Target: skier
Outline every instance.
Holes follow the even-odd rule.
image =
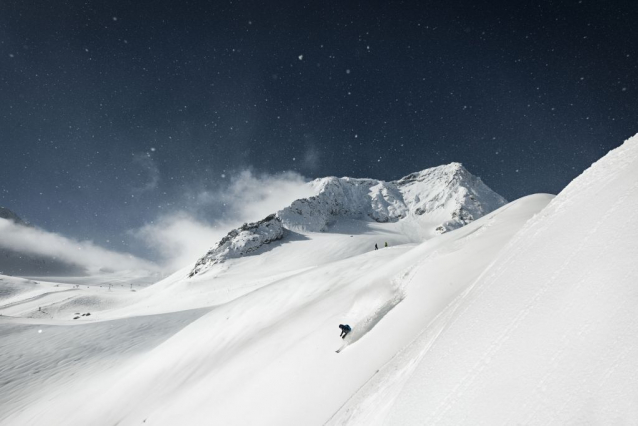
[[[385,243],[385,247],[387,248],[388,247],[388,243],[386,241]]]
[[[346,324],[347,325],[340,324],[339,327],[341,329],[341,333],[340,337],[342,337],[342,339],[346,339],[345,338],[350,331],[352,330],[350,326]]]
[[[375,244],[375,250],[378,250],[378,247],[376,243]]]

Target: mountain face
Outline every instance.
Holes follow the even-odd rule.
[[[486,186],[479,178],[472,175],[459,162],[432,168],[411,174],[396,181],[388,182],[372,179],[341,178],[329,177],[318,179],[310,183],[316,189],[317,195],[297,200],[287,207],[261,221],[244,225],[232,231],[212,248],[205,256],[199,259],[189,276],[193,276],[205,270],[212,265],[230,258],[236,258],[255,251],[263,245],[284,238],[284,229],[300,232],[325,232],[341,218],[354,219],[383,223],[404,221],[414,225],[415,232],[425,239],[462,227],[506,204],[506,200]]]
[[[205,256],[198,260],[194,268],[189,275],[191,277],[197,274],[208,266],[217,263],[219,263],[228,258],[236,258],[250,253],[258,249],[264,245],[283,238],[284,234],[284,229],[280,219],[273,214],[258,222],[245,224],[239,228],[233,230],[218,242]]]
[[[290,206],[277,213],[286,228],[304,232],[324,232],[340,217],[347,217],[355,219],[371,219],[377,222],[396,222],[410,216],[427,218],[441,221],[432,229],[440,234],[461,227],[506,204],[506,200],[488,187],[478,178],[472,175],[459,163],[451,164],[428,169],[407,176],[397,181],[387,182],[370,179],[361,179],[328,177],[314,181],[313,185],[318,189],[318,195],[293,202]]]
[[[459,163],[452,163],[447,165],[429,169],[409,175],[392,183],[399,189],[411,213],[416,216],[425,216],[443,213],[443,222],[435,228],[436,232],[443,233],[463,226],[507,204],[507,200],[493,191],[478,178],[470,173]]]
[[[69,263],[54,257],[44,256],[31,253],[25,253],[2,245],[2,236],[0,231],[0,273],[5,274],[21,276],[78,276],[87,274],[85,269],[78,265]],[[4,207],[0,207],[0,219],[4,219],[8,221],[13,222],[13,226],[26,227],[32,226],[24,221],[14,212]]]

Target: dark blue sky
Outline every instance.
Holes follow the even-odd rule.
[[[24,1],[0,2],[0,203],[44,228],[80,238],[94,238],[98,243],[120,248],[126,245],[125,232],[187,203],[185,197],[196,188],[223,188],[232,174],[248,167],[261,174],[294,170],[309,178],[331,175],[393,179],[424,168],[458,160],[508,200],[536,192],[557,193],[586,167],[638,131],[638,8],[634,2],[567,1],[549,2],[499,1],[483,2],[215,1]],[[206,213],[210,219],[224,211],[221,206]]]

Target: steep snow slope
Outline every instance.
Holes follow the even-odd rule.
[[[205,273],[188,279],[186,270],[137,294],[146,296],[132,305],[101,313],[105,320],[109,315],[122,316],[208,304],[217,307],[145,353],[121,361],[121,366],[105,369],[70,370],[47,377],[48,384],[65,383],[21,404],[0,407],[4,424],[46,423],[51,424],[202,424],[324,424],[334,413],[422,330],[490,264],[496,254],[527,219],[545,207],[551,196],[533,196],[514,202],[462,228],[416,245],[404,233],[400,222],[380,223],[341,219],[329,233],[297,233],[295,241],[278,241],[267,251],[217,264]],[[354,326],[340,355],[334,352],[342,343],[337,325],[345,322]],[[99,401],[90,405],[80,404],[68,389],[81,390],[83,400]],[[391,243],[388,249],[373,250],[373,243],[387,240]]]
[[[409,347],[379,373],[381,378],[370,382],[341,413],[341,420],[349,419],[349,424],[390,424],[394,425],[457,424],[638,424],[638,324],[636,310],[638,303],[638,225],[634,217],[638,206],[638,137],[634,137],[596,163],[563,191],[513,239],[495,263]]]

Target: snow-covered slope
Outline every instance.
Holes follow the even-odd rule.
[[[403,235],[399,223],[342,221],[333,233],[307,233],[290,242],[278,241],[268,252],[229,260],[213,266],[207,273],[186,280],[186,270],[134,295],[140,298],[131,305],[94,313],[89,321],[101,321],[116,315],[121,317],[188,307],[215,306],[213,310],[180,331],[165,330],[164,342],[114,367],[92,362],[93,352],[76,354],[76,359],[87,360],[85,369],[42,371],[39,382],[8,369],[6,377],[22,396],[17,403],[3,405],[6,424],[35,423],[46,420],[48,424],[76,423],[81,424],[199,424],[211,422],[222,424],[324,424],[345,402],[481,273],[508,239],[535,213],[548,203],[552,196],[535,196],[519,200],[460,229],[416,245]],[[337,324],[347,322],[354,327],[346,342],[348,346],[338,355],[334,351],[342,345]],[[118,345],[125,344],[102,328],[91,330]],[[90,406],[77,406],[76,393],[87,399],[101,402]],[[373,242],[390,241],[390,247],[374,251]],[[30,355],[39,366],[52,364],[34,353]],[[71,335],[56,331],[62,345]],[[119,333],[137,334],[118,327]],[[47,383],[40,389],[33,383]]]
[[[574,181],[516,235],[492,266],[407,347],[380,371],[341,412],[337,423],[369,425],[476,424],[638,424],[638,323],[636,311],[638,304],[638,225],[634,217],[638,206],[638,137],[634,137],[599,161]]]
[[[7,355],[0,371],[0,424],[170,425],[175,424],[271,425],[410,424],[564,424],[637,423],[636,367],[638,326],[634,313],[638,231],[632,213],[638,206],[638,138],[601,160],[557,197],[541,194],[521,198],[477,219],[472,208],[480,212],[489,204],[476,188],[431,197],[418,195],[417,186],[429,180],[427,172],[379,187],[340,183],[355,194],[364,214],[318,203],[311,225],[327,219],[325,232],[283,229],[284,237],[260,246],[248,256],[228,256],[189,278],[190,267],[138,292],[76,288],[28,283],[28,290],[17,292],[15,280],[0,306],[0,350]],[[452,215],[462,201],[473,222],[437,236],[431,227],[452,219],[463,220],[463,212]],[[218,247],[218,255],[247,247],[232,241],[259,242],[239,232]],[[283,214],[247,228],[287,223]],[[349,323],[354,331],[340,340],[338,324]],[[93,315],[72,321],[70,314],[90,309]],[[38,317],[37,304],[42,300],[50,318]],[[372,211],[388,214],[388,221],[368,215]],[[421,224],[430,238],[413,235]],[[440,188],[453,187],[453,180],[441,179]],[[278,235],[263,228],[258,235]],[[116,357],[116,361],[101,357],[101,352]]]

